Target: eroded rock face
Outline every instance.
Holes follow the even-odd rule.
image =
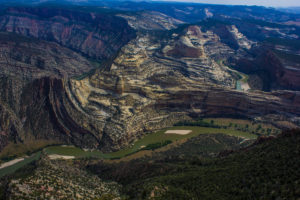
[[[144,11],[137,14],[131,14],[133,15],[127,14],[121,14],[117,15],[127,20],[129,25],[135,29],[140,30],[170,30],[175,28],[179,25],[184,23],[184,22],[159,12],[151,11]]]
[[[261,89],[268,91],[276,89],[280,89],[299,90],[300,88],[300,68],[299,63],[291,59],[283,58],[287,55],[283,55],[283,57],[280,57],[281,53],[280,51],[277,51],[270,47],[264,47],[253,51],[254,57],[250,56],[247,58],[243,58],[239,59],[236,63],[236,69],[245,73],[252,75],[256,75],[259,79],[258,81],[262,82],[262,85]]]
[[[0,141],[0,150],[10,142],[23,142],[28,140],[41,139],[51,139],[60,140],[60,133],[55,129],[55,125],[52,119],[50,107],[53,103],[49,98],[49,91],[58,90],[64,87],[58,87],[51,80],[58,80],[62,81],[71,77],[76,77],[90,71],[94,66],[85,58],[71,50],[54,43],[27,38],[15,34],[7,33],[0,33],[0,87],[1,85],[0,94],[0,128],[1,132]]]
[[[89,71],[95,67],[84,57],[67,48],[65,48],[55,43],[32,39],[9,33],[0,33],[0,74],[4,75],[19,76],[25,79],[30,80],[41,77],[46,76],[71,77],[78,76]]]
[[[186,83],[181,86],[171,87],[167,90],[157,86],[148,87],[142,84],[133,86],[132,83],[125,80],[123,85],[127,85],[121,93],[112,86],[106,85],[106,89],[93,88],[86,80],[80,84],[87,84],[87,85],[76,88],[76,82],[71,83],[70,91],[81,90],[72,97],[68,96],[63,96],[61,101],[65,102],[70,101],[65,106],[58,104],[54,105],[56,123],[61,126],[61,132],[65,132],[71,142],[84,147],[95,148],[100,148],[103,150],[108,150],[117,149],[126,145],[132,140],[145,132],[156,130],[165,127],[170,126],[179,121],[190,119],[191,116],[196,117],[206,115],[210,115],[221,116],[219,115],[250,117],[261,116],[272,114],[284,116],[292,115],[296,116],[300,114],[299,95],[292,92],[260,93],[245,93],[214,85],[201,83],[194,82]],[[80,96],[81,101],[73,102],[80,93],[85,95]],[[77,109],[71,109],[70,104],[79,106]],[[84,94],[86,87],[91,89]],[[117,80],[114,84],[118,84]]]
[[[193,86],[186,86],[169,88],[166,90],[159,88],[153,88],[135,85],[135,92],[129,89],[123,90],[129,93],[122,93],[112,92],[114,87],[110,91],[91,87],[86,80],[81,81],[81,85],[77,84],[77,81],[70,83],[57,79],[42,78],[27,86],[27,92],[22,94],[21,108],[19,117],[16,122],[16,126],[22,128],[15,131],[21,141],[33,135],[38,139],[44,138],[55,139],[87,148],[99,148],[103,150],[108,150],[117,149],[126,145],[135,138],[147,131],[151,131],[170,126],[175,123],[182,120],[188,119],[192,116],[215,115],[241,116],[248,117],[263,116],[272,113],[284,115],[284,113],[289,114],[299,115],[299,95],[289,92],[279,92],[271,94],[263,93],[245,93],[216,86],[193,83]],[[75,94],[76,87],[87,97],[80,101],[78,97],[78,93]],[[85,89],[90,87],[90,91]],[[136,92],[139,88],[141,92]],[[123,83],[129,85],[129,82]]]
[[[62,45],[80,52],[90,57],[98,59],[106,59],[112,56],[125,44],[131,39],[134,38],[135,34],[124,19],[110,15],[80,12],[61,9],[43,8],[10,8],[0,18],[0,30],[4,31],[17,33],[26,36],[57,42]]]
[[[76,79],[70,77],[93,68],[87,60],[70,50],[63,49],[60,45],[46,42],[32,43],[21,42],[17,44],[36,49],[41,52],[33,55],[29,52],[18,54],[19,48],[16,44],[1,42],[2,48],[11,55],[12,62],[6,62],[2,57],[3,69],[3,78],[0,82],[5,87],[1,87],[1,99],[0,106],[4,107],[0,116],[1,126],[0,148],[5,147],[7,138],[11,141],[26,141],[26,139],[52,139],[86,148],[97,148],[106,151],[115,150],[125,146],[144,133],[171,126],[176,122],[202,116],[235,116],[252,118],[270,116],[279,116],[285,120],[292,120],[300,115],[300,98],[298,92],[286,91],[265,92],[255,91],[244,92],[236,90],[236,78],[233,70],[224,65],[234,56],[238,59],[250,55],[248,51],[254,43],[243,34],[234,26],[225,24],[210,27],[204,24],[199,24],[172,31],[150,32],[139,31],[136,37],[123,46],[117,54],[110,57],[112,61],[84,78]],[[48,19],[62,21],[53,17],[51,13],[46,15],[41,23],[56,24]],[[36,64],[39,56],[45,61],[42,69]],[[13,70],[20,65],[25,72],[13,74]],[[98,52],[97,47],[93,46],[92,50],[98,55],[105,55]],[[80,39],[79,35],[70,35],[71,40]],[[21,23],[17,23],[13,31],[20,30]],[[69,20],[77,20],[68,15],[60,14]],[[274,70],[274,76],[280,75],[280,70]],[[93,19],[93,14],[88,15],[84,14],[88,19]],[[117,46],[121,46],[125,42],[121,39]],[[133,26],[138,30],[143,28],[139,25]],[[80,31],[86,32],[86,27],[81,27]],[[28,10],[24,10],[24,16],[28,16]],[[31,62],[26,63],[27,56]],[[77,50],[83,51],[80,45]],[[172,21],[167,27],[172,27]],[[92,33],[98,35],[97,31]],[[9,119],[7,123],[4,119]]]
[[[242,92],[234,90],[234,79],[227,68],[215,62],[212,58],[217,58],[226,52],[240,53],[240,49],[235,51],[221,41],[213,31],[201,31],[201,27],[189,27],[180,34],[163,40],[159,43],[149,35],[141,35],[122,48],[119,54],[107,70],[99,70],[92,76],[80,81],[72,80],[69,84],[70,101],[86,116],[90,116],[98,125],[102,124],[95,133],[103,133],[98,135],[99,147],[103,150],[117,149],[128,144],[132,140],[145,132],[149,132],[164,127],[170,126],[179,121],[206,115],[215,116],[239,116],[252,118],[272,114],[286,116],[286,120],[289,115],[296,116],[300,114],[298,93],[283,91],[271,93],[257,92]],[[168,55],[166,49],[174,47],[175,43],[183,37],[194,47],[203,50],[203,56],[195,57],[190,56],[177,58]],[[86,127],[91,132],[95,131],[90,128],[92,124],[79,125]],[[212,47],[216,47],[217,51],[212,51]]]

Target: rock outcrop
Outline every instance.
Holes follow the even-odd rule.
[[[52,42],[48,42],[31,38],[24,37],[13,33],[0,33],[0,75],[6,75],[22,77],[26,80],[31,80],[45,76],[70,77],[76,77],[88,72],[94,68],[93,64],[84,57],[77,53],[69,49]]]
[[[99,141],[99,143],[88,142],[87,147],[96,147],[105,150],[117,149],[128,144],[137,137],[145,132],[149,132],[165,127],[170,126],[179,121],[202,116],[230,116],[254,118],[258,116],[279,115],[287,119],[300,115],[299,98],[299,93],[290,91],[279,91],[271,93],[267,93],[256,91],[245,93],[234,89],[234,79],[227,68],[215,62],[212,58],[218,58],[220,54],[225,54],[226,50],[234,52],[225,44],[221,42],[217,35],[210,31],[202,32],[200,27],[190,27],[177,36],[171,37],[159,43],[149,35],[140,36],[122,48],[119,54],[110,67],[104,70],[97,70],[94,75],[79,81],[75,80],[65,83],[67,94],[64,98],[68,98],[70,103],[74,104],[75,110],[66,109],[69,113],[68,118],[73,118],[79,126],[85,128],[81,132],[77,131],[80,136],[76,141],[80,141],[80,137],[87,137],[87,134],[94,138],[90,141]],[[198,30],[199,44],[196,39],[192,40],[195,44],[194,48],[201,48],[204,55],[196,58],[190,57],[174,58],[164,53],[167,46],[184,37],[189,41],[196,35],[188,30]],[[80,120],[75,116],[86,116],[86,119]],[[220,51],[211,51],[214,45]],[[75,128],[67,134],[74,134]],[[66,120],[58,120],[58,122],[66,123]],[[67,123],[61,127],[71,127]],[[203,39],[199,36],[203,34]],[[77,138],[73,136],[69,138]]]
[[[246,92],[236,90],[237,72],[226,66],[234,63],[232,58],[251,57],[249,50],[255,42],[251,41],[234,26],[227,24],[216,25],[206,22],[191,26],[186,25],[174,30],[146,31],[141,24],[131,25],[137,29],[137,36],[132,40],[134,32],[122,19],[111,16],[107,20],[116,19],[117,21],[110,23],[99,20],[102,15],[82,13],[74,15],[70,12],[55,11],[46,9],[43,15],[39,9],[11,9],[10,13],[17,13],[2,16],[2,30],[5,30],[48,40],[50,34],[55,44],[44,41],[28,42],[22,41],[16,44],[11,41],[2,41],[0,45],[10,57],[11,61],[5,61],[5,56],[1,58],[2,80],[0,109],[4,111],[0,115],[1,124],[0,149],[5,146],[7,140],[17,142],[36,139],[50,139],[91,149],[96,148],[106,151],[116,150],[127,145],[145,133],[170,126],[179,121],[206,116],[229,116],[253,118],[266,117],[272,122],[271,116],[279,117],[290,122],[300,115],[300,93],[295,91],[280,90],[271,92],[251,91]],[[60,45],[71,48],[98,59],[109,58],[103,67],[95,69],[87,76],[75,79],[70,77],[90,70],[94,66],[83,57],[69,49],[65,49]],[[29,51],[21,52],[26,47],[39,51],[33,54]],[[70,24],[75,32],[65,32]],[[115,29],[115,23],[121,24],[118,33]],[[49,30],[43,30],[39,28],[49,25]],[[34,21],[35,26],[27,23],[29,19]],[[60,25],[63,29],[52,29]],[[87,41],[89,33],[93,39]],[[281,71],[274,70],[275,76]],[[40,16],[31,19],[31,15]],[[168,27],[172,27],[172,19]],[[61,37],[66,33],[67,37]]]
[[[59,199],[67,199],[90,200],[99,198],[119,200],[121,195],[120,192],[121,186],[115,182],[102,180],[97,176],[87,172],[78,164],[74,162],[71,163],[63,160],[50,160],[47,155],[43,155],[36,163],[31,165],[31,168],[27,171],[31,170],[31,173],[27,172],[27,174],[21,178],[17,178],[10,180],[7,186],[8,193],[6,197],[9,199]]]
[[[20,8],[8,8],[5,13],[0,16],[0,30],[4,31],[17,33],[26,36],[56,42],[64,46],[75,50],[93,58],[100,59],[107,59],[111,57],[125,44],[131,39],[135,37],[135,32],[130,27],[124,19],[107,14],[91,13],[81,12],[70,10],[54,8]]]
[[[262,89],[268,91],[276,89],[300,90],[300,66],[297,59],[298,56],[296,52],[291,53],[287,53],[288,47],[280,50],[269,46],[265,47],[260,47],[254,50],[252,55],[247,58],[242,58],[238,60],[235,64],[236,69],[250,75],[256,75],[260,80],[263,84]]]

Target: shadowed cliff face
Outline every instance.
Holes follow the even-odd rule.
[[[89,71],[95,67],[86,59],[86,58],[75,52],[69,49],[52,42],[48,42],[32,38],[25,37],[12,33],[8,33],[0,32],[0,75],[9,75],[15,77],[22,77],[26,80],[33,80],[33,79],[45,76],[71,77],[78,76]]]
[[[279,89],[300,90],[300,67],[298,61],[294,61],[286,57],[286,53],[282,58],[281,51],[277,51],[275,47],[263,47],[265,48],[256,49],[253,54],[256,56],[248,58],[242,58],[236,62],[236,69],[250,75],[257,75],[262,83],[261,89],[268,91],[275,89]],[[291,55],[297,57],[297,55],[287,54],[287,55]]]
[[[157,40],[150,35],[140,35],[123,47],[118,55],[111,65],[104,70],[98,70],[91,76],[81,80],[63,81],[59,90],[55,89],[50,96],[56,97],[51,102],[53,113],[52,118],[66,141],[86,148],[98,148],[108,151],[124,147],[141,134],[170,126],[179,121],[191,119],[191,117],[210,116],[234,116],[254,118],[259,117],[268,117],[271,122],[276,122],[277,117],[287,120],[292,119],[300,114],[300,100],[298,92],[282,91],[268,93],[256,91],[250,92],[242,92],[234,89],[233,78],[226,67],[215,62],[212,58],[216,58],[234,53],[239,56],[243,55],[243,49],[234,50],[224,43],[214,31],[203,31],[201,27],[192,26],[185,29],[179,34],[164,40]],[[176,42],[180,42],[204,53],[198,56],[185,55],[179,58],[168,54],[168,49],[176,48]],[[248,40],[240,38],[239,43]],[[276,116],[274,121],[271,116]]]
[[[180,23],[164,15],[159,15],[159,20],[164,20],[166,31],[156,24],[156,17],[149,26],[137,22],[138,18],[130,18],[130,23],[138,32],[136,38],[134,32],[123,19],[111,16],[74,12],[57,9],[18,8],[9,10],[0,19],[2,30],[30,36],[32,39],[21,38],[12,40],[4,34],[0,44],[2,51],[0,55],[1,78],[0,125],[0,150],[9,142],[21,142],[38,139],[50,139],[87,148],[97,148],[106,151],[116,150],[127,145],[142,134],[170,126],[179,121],[205,116],[235,116],[253,118],[260,117],[274,123],[279,119],[293,121],[300,115],[300,98],[298,92],[286,91],[263,92],[259,91],[236,91],[236,72],[225,65],[232,57],[239,58],[254,56],[248,52],[255,43],[240,32],[236,26],[231,24],[217,24],[206,22],[195,25],[187,25],[174,30],[167,30],[176,26]],[[92,57],[100,59],[111,58],[112,62],[79,80],[72,77],[91,70],[93,66],[86,58],[73,51],[74,49]],[[272,77],[281,77],[281,67],[273,71]],[[265,59],[265,63],[270,64],[270,71],[277,59]],[[32,38],[50,40],[55,42],[36,40]],[[151,27],[156,29],[151,33]]]
[[[89,13],[80,12],[61,9],[41,8],[9,8],[0,18],[0,30],[4,31],[17,33],[22,35],[56,42],[62,45],[75,50],[93,58],[100,59],[107,59],[111,57],[125,44],[131,39],[135,37],[135,33],[127,24],[126,20],[109,14]]]
[[[211,85],[200,85],[195,83],[187,89],[185,85],[167,90],[147,88],[143,85],[139,86],[135,85],[134,89],[125,87],[123,93],[107,85],[107,90],[99,89],[88,86],[93,91],[89,91],[83,86],[75,89],[76,82],[70,82],[55,78],[42,78],[25,85],[20,95],[19,104],[19,108],[11,108],[7,105],[3,104],[1,115],[1,147],[4,147],[7,141],[16,141],[21,142],[38,139],[50,139],[87,148],[97,148],[108,151],[128,145],[130,141],[147,131],[153,131],[173,124],[179,121],[206,115],[225,116],[238,116],[247,117],[266,116],[271,114],[281,116],[300,115],[300,96],[292,92],[256,93],[245,93]],[[80,99],[76,90],[86,91],[87,99]],[[19,84],[14,80],[12,84]],[[125,85],[132,85],[125,81]]]
[[[37,139],[54,139],[59,141],[62,138],[58,130],[55,126],[52,115],[51,106],[54,103],[49,100],[49,93],[54,90],[61,91],[62,89],[61,85],[52,80],[59,80],[60,82],[71,77],[77,76],[90,71],[94,67],[88,60],[72,50],[65,48],[55,43],[29,38],[10,33],[0,33],[0,110],[0,150],[10,142],[20,142],[31,141]]]
[[[135,85],[134,89],[124,86],[123,92],[117,89],[115,85],[111,88],[108,84],[106,90],[94,88],[90,86],[87,87],[94,91],[88,91],[87,88],[75,86],[76,82],[68,82],[58,79],[44,78],[35,81],[24,88],[26,88],[22,94],[21,106],[18,118],[22,119],[20,128],[16,130],[18,136],[23,136],[24,140],[33,136],[37,139],[47,138],[54,139],[87,148],[99,148],[107,151],[128,145],[130,141],[147,131],[153,131],[163,127],[170,126],[179,121],[183,120],[206,115],[223,116],[238,116],[254,118],[258,116],[277,115],[282,117],[291,115],[298,116],[300,113],[300,96],[296,93],[286,91],[270,93],[245,93],[216,86],[210,85],[202,85],[194,83],[194,86],[188,86],[184,84],[182,87],[175,87],[165,90],[158,88],[152,90],[142,85]],[[77,96],[76,90],[81,90],[81,95],[84,91],[87,98],[79,100],[82,96]],[[125,85],[132,86],[130,82],[124,81]]]

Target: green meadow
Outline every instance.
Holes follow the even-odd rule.
[[[0,169],[0,178],[6,175],[12,174],[13,173],[17,170],[32,162],[33,161],[38,160],[40,158],[41,152],[36,152],[38,153],[35,153],[29,157],[25,158],[24,160],[19,162],[15,164],[2,169]]]
[[[76,158],[90,158],[113,159],[117,159],[134,154],[142,150],[146,147],[157,146],[157,144],[163,144],[168,145],[168,142],[173,142],[191,138],[203,134],[222,134],[249,139],[256,139],[258,134],[274,134],[280,131],[271,125],[266,124],[254,123],[248,120],[221,118],[206,118],[201,120],[193,122],[183,122],[184,125],[175,126],[163,129],[153,133],[149,133],[134,142],[128,147],[112,153],[104,153],[98,150],[84,150],[75,146],[59,145],[55,145],[46,147],[42,150],[49,155],[54,155],[54,154],[66,156],[73,156]],[[41,151],[38,152],[11,166],[1,169],[0,170],[0,177],[11,173],[31,162],[38,159],[40,157]],[[186,135],[172,134],[164,134],[168,130],[191,130],[191,133]],[[212,127],[204,127],[208,125]],[[192,125],[186,125],[185,123],[190,124]]]
[[[254,139],[258,136],[247,132],[229,129],[221,128],[202,127],[194,126],[176,126],[174,127],[168,128],[152,133],[146,135],[142,138],[133,143],[133,145],[129,147],[116,152],[109,153],[105,154],[101,152],[96,150],[92,151],[85,151],[79,148],[71,146],[54,146],[48,147],[44,150],[49,154],[57,154],[61,155],[74,156],[78,158],[83,157],[94,157],[108,159],[114,159],[123,157],[134,153],[138,151],[147,145],[161,142],[170,140],[174,142],[175,141],[194,137],[200,134],[213,134],[220,133],[228,135],[250,139]],[[168,130],[191,130],[191,133],[186,135],[170,134],[164,134]]]

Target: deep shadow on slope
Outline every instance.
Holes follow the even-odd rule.
[[[296,199],[300,194],[299,185],[300,187],[300,130],[293,130],[285,132],[276,138],[259,138],[255,145],[220,158],[216,159],[202,159],[185,157],[159,160],[153,161],[137,160],[130,163],[122,163],[118,165],[110,171],[106,171],[105,176],[120,181],[124,186],[124,191],[128,196],[129,199],[146,199],[150,197],[155,197],[155,199]],[[115,173],[119,170],[126,172],[127,174]],[[89,169],[96,170],[95,166],[90,166]]]
[[[16,33],[25,36],[55,42],[65,47],[67,47],[91,58],[94,58],[98,60],[108,59],[112,57],[117,53],[119,49],[136,36],[134,31],[128,24],[126,20],[115,16],[109,13],[94,13],[82,12],[65,8],[29,7],[15,7],[6,9],[5,12],[0,13],[0,30],[3,31]]]

